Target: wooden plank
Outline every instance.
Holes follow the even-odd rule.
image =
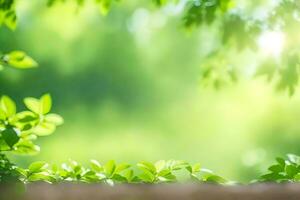
[[[180,184],[158,185],[118,185],[113,187],[102,185],[72,184],[61,184],[53,185],[40,183],[38,184],[31,184],[27,186],[26,191],[21,195],[15,195],[21,192],[19,188],[18,190],[13,192],[11,187],[0,187],[0,199],[3,200],[300,200],[300,184],[266,184],[243,186],[221,186],[205,184]]]

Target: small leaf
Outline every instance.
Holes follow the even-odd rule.
[[[64,120],[60,115],[52,113],[51,114],[47,114],[45,117],[45,121],[53,124],[57,126],[63,124],[64,122]]]
[[[2,137],[7,144],[8,146],[12,148],[19,140],[20,138],[17,133],[15,129],[13,128],[7,128],[1,132]]]
[[[192,167],[192,171],[193,173],[198,172],[201,170],[201,165],[198,163],[196,164]]]
[[[148,171],[144,171],[144,173],[143,173],[138,176],[143,182],[150,183],[154,182],[155,178],[155,177],[152,173]]]
[[[112,178],[114,181],[122,182],[126,182],[127,180],[125,177],[118,174],[114,174]]]
[[[33,112],[37,114],[40,114],[40,101],[38,99],[30,97],[28,97],[24,99],[24,102],[27,108]]]
[[[41,172],[39,173],[35,173],[31,175],[28,177],[28,181],[33,182],[41,181],[45,181],[51,183],[52,178],[49,173],[45,172]]]
[[[93,170],[97,172],[103,172],[103,168],[100,163],[96,160],[91,160],[90,163]]]
[[[49,135],[53,133],[55,131],[56,127],[55,125],[47,122],[42,122],[39,124],[35,127],[34,126],[33,133],[39,136],[44,136]]]
[[[19,141],[15,146],[16,150],[15,148],[14,152],[20,154],[33,155],[39,152],[40,150],[39,146],[33,144],[32,141],[28,140],[23,140],[23,139]]]
[[[8,64],[13,67],[22,69],[31,68],[37,67],[39,65],[34,60],[25,53],[21,51],[13,51],[11,52],[5,56],[5,60],[6,59]]]
[[[287,165],[286,168],[286,174],[290,177],[288,178],[293,178],[299,171],[297,167],[294,165]]]
[[[45,169],[48,165],[46,162],[38,161],[36,162],[35,162],[31,164],[30,165],[28,168],[30,173],[35,173],[43,171],[43,169]]]
[[[115,168],[115,173],[119,173],[131,167],[131,165],[126,163],[121,164],[117,165],[116,170]]]
[[[268,170],[276,173],[283,172],[284,171],[284,167],[280,165],[273,165],[269,167]]]
[[[115,161],[111,160],[107,162],[104,167],[105,173],[109,176],[113,175],[115,171],[116,167]]]
[[[5,113],[7,117],[11,117],[11,116],[15,115],[16,111],[16,107],[15,103],[12,99],[7,96],[2,96],[1,100],[1,104],[0,104],[2,109]]]
[[[41,114],[46,114],[50,112],[52,105],[52,100],[50,95],[48,94],[43,95],[40,99],[40,106],[41,106],[40,110]]]
[[[154,174],[156,173],[156,169],[154,165],[152,163],[144,161],[140,162],[137,164],[138,167],[144,171],[146,170],[147,171],[152,172],[150,173]]]
[[[38,120],[38,116],[34,113],[30,111],[23,111],[16,114],[16,115],[18,122],[24,123],[28,123],[35,122]]]
[[[133,180],[134,176],[134,174],[133,170],[129,170],[126,172],[125,173],[124,177],[126,178],[129,183]]]
[[[227,182],[227,180],[217,175],[213,174],[208,176],[207,176],[205,181],[207,182],[216,183],[223,184]]]
[[[280,157],[276,158],[277,163],[284,167],[285,165],[285,160],[282,158],[278,158]]]
[[[9,10],[5,13],[4,18],[4,20],[3,21],[6,26],[12,30],[15,30],[17,25],[17,18],[16,14],[14,10]]]

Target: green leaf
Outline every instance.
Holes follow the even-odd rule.
[[[23,177],[27,177],[28,175],[28,170],[18,167],[16,169]]]
[[[155,164],[156,172],[158,173],[164,169],[166,165],[166,161],[164,160],[159,160],[161,161],[157,161]]]
[[[190,172],[191,173],[193,173],[192,165],[188,164],[190,165],[186,166],[186,170]]]
[[[107,162],[104,166],[105,173],[109,176],[113,175],[115,171],[116,167],[115,161],[111,160]]]
[[[284,171],[284,167],[280,165],[276,164],[277,165],[273,165],[268,168],[268,170],[276,173],[283,172]]]
[[[33,142],[29,140],[25,140],[21,139],[15,146],[16,150],[15,148],[14,152],[20,154],[32,155],[37,154],[40,150],[39,146],[33,144]]]
[[[164,176],[171,173],[171,170],[169,169],[163,169],[165,170],[162,170],[156,174],[159,176]]]
[[[197,164],[193,165],[192,170],[193,173],[200,172],[201,168],[201,166],[198,162]]]
[[[227,180],[217,175],[213,174],[208,176],[207,176],[205,180],[207,182],[216,183],[223,184],[227,182]]]
[[[121,164],[117,165],[116,170],[115,168],[115,173],[119,173],[131,167],[131,165],[126,163]]]
[[[4,110],[0,107],[0,120],[6,120],[6,114]]]
[[[59,115],[58,114],[50,113],[51,114],[47,114],[44,119],[45,119],[45,121],[53,124],[57,126],[63,124],[64,122],[63,118]]]
[[[38,120],[38,116],[34,113],[30,111],[23,111],[18,113],[17,112],[16,117],[18,122],[23,123],[27,123],[36,122]]]
[[[140,179],[144,182],[149,183],[150,183],[154,182],[155,178],[155,176],[149,171],[143,171],[145,172],[141,174],[137,177]]]
[[[100,163],[96,160],[92,160],[90,161],[91,167],[92,169],[97,172],[103,172],[103,168]]]
[[[126,182],[127,180],[125,177],[118,174],[114,174],[112,178],[114,181],[122,182]]]
[[[41,106],[40,110],[41,114],[46,114],[50,112],[52,105],[52,100],[50,94],[47,94],[43,95],[40,99],[40,106]]]
[[[36,162],[35,162],[31,164],[30,165],[28,168],[30,173],[35,173],[43,171],[48,165],[46,162],[38,161]]]
[[[162,182],[171,182],[176,181],[176,176],[172,174],[169,170],[163,170],[163,172],[162,170],[160,174],[159,172],[159,176],[158,179]]]
[[[28,97],[24,99],[24,103],[28,109],[37,114],[40,114],[40,101],[38,99],[30,97]]]
[[[283,167],[285,166],[285,160],[282,158],[278,158],[280,157],[276,158],[277,163]]]
[[[285,169],[287,176],[288,174],[289,178],[293,178],[299,171],[297,167],[294,165],[287,165],[286,167],[286,171]]]
[[[261,175],[261,179],[265,181],[279,181],[286,178],[285,177],[285,176],[281,174],[273,173],[268,173],[270,174],[266,174],[262,176]]]
[[[127,180],[129,183],[133,180],[134,176],[134,171],[133,170],[129,170],[125,172],[124,176]]]
[[[52,178],[49,173],[45,172],[41,172],[39,173],[35,173],[31,175],[28,177],[28,181],[33,182],[42,181],[51,182]]]
[[[15,30],[17,25],[17,18],[15,10],[11,9],[6,11],[3,14],[3,19],[2,19],[4,24],[9,28],[12,30]]]
[[[37,67],[38,65],[35,61],[24,52],[20,51],[13,51],[11,52],[5,56],[5,60],[7,60],[7,63],[11,66],[17,68],[24,69]]]
[[[10,117],[16,114],[16,107],[15,103],[12,99],[7,96],[2,96],[1,100],[1,104],[0,105],[2,109],[5,113],[7,117]]]
[[[141,161],[143,162],[139,162],[137,165],[138,167],[144,171],[145,171],[145,170],[150,172],[150,173],[154,174],[156,173],[156,169],[154,165],[152,163],[145,161]]]
[[[17,133],[15,129],[10,127],[11,128],[7,128],[1,132],[2,137],[8,146],[12,148],[19,140],[20,138]]]
[[[55,131],[56,127],[54,124],[47,122],[41,122],[41,123],[37,125],[37,126],[33,128],[33,133],[39,136],[46,136],[51,134]]]

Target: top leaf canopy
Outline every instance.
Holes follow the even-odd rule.
[[[236,0],[152,0],[152,3],[158,7],[168,6],[169,4],[178,5],[185,5],[182,14],[182,25],[188,30],[192,30],[199,27],[204,30],[207,28],[216,30],[217,34],[215,38],[216,47],[206,53],[202,62],[200,75],[202,83],[212,85],[217,88],[225,84],[236,81],[242,78],[251,64],[247,62],[248,66],[243,65],[236,62],[238,54],[243,54],[250,51],[255,54],[252,60],[256,60],[255,69],[251,76],[265,76],[270,80],[275,80],[278,89],[287,91],[291,96],[295,91],[299,76],[299,47],[300,37],[297,36],[300,29],[300,2],[296,0],[260,0],[256,1]],[[17,15],[15,8],[16,0],[0,0],[0,23],[14,30],[16,26]],[[120,0],[91,0],[99,9],[102,14],[106,15],[111,8],[117,4]],[[84,6],[87,0],[45,0],[48,6],[71,1],[76,3],[80,6]],[[36,66],[36,63],[29,58],[21,65],[13,65],[20,68]],[[259,45],[268,55],[261,57],[258,49]]]

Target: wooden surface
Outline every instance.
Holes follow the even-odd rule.
[[[9,187],[0,186],[0,199],[3,200],[197,200],[267,200],[300,200],[300,184],[268,184],[244,186],[223,186],[200,184],[197,185],[191,184],[151,185],[120,185],[112,187],[108,186],[100,185],[70,184],[65,184],[53,185],[40,183],[28,185],[24,193],[20,192],[20,188],[14,191]]]

